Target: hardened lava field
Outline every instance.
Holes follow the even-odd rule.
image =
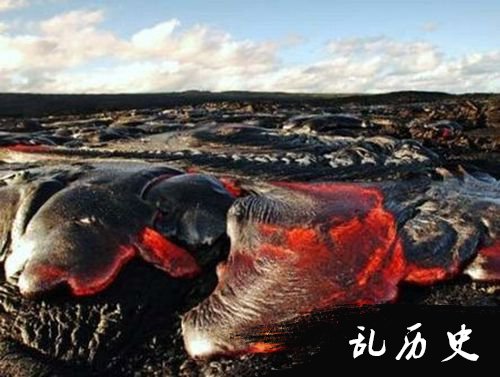
[[[2,268],[0,283],[0,372],[1,376],[80,375],[156,376],[161,375],[264,375],[298,366],[311,349],[287,351],[280,337],[258,339],[259,330],[276,335],[272,326],[294,333],[297,320],[344,305],[376,305],[389,302],[413,305],[499,306],[497,284],[500,274],[499,208],[500,188],[500,98],[496,95],[449,95],[437,93],[404,92],[369,96],[331,97],[236,93],[189,93],[172,95],[116,96],[53,96],[1,95],[0,122],[0,245]],[[213,359],[195,361],[189,356]]]

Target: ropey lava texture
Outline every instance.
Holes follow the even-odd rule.
[[[256,327],[262,326],[273,332],[273,326],[316,311],[330,309],[336,306],[378,304],[395,300],[399,283],[430,284],[457,276],[463,271],[478,280],[499,280],[500,244],[498,240],[500,229],[500,188],[496,180],[480,181],[466,174],[460,178],[449,176],[440,181],[421,180],[404,184],[278,183],[257,187],[253,194],[236,201],[229,211],[227,230],[232,243],[228,261],[217,268],[219,284],[211,296],[183,317],[184,342],[189,353],[197,357],[209,357],[219,354],[267,352],[279,349],[282,345],[248,341]]]

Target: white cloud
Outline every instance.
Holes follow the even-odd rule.
[[[391,62],[393,69],[399,72],[411,72],[416,73],[433,69],[438,65],[441,58],[440,53],[433,45],[423,42],[400,42],[383,37],[378,37],[374,38],[362,38],[346,39],[329,43],[328,48],[332,54],[347,57],[351,60],[365,60],[376,56],[386,62]]]
[[[26,6],[29,2],[26,0],[0,0],[0,12],[18,8]]]
[[[447,58],[437,47],[425,42],[399,42],[382,36],[372,38],[355,38],[332,41],[328,44],[327,49],[330,55],[323,61],[309,65],[286,70],[276,77],[274,84],[284,90],[322,92],[376,92],[407,89],[418,90],[435,90],[455,92],[476,91],[498,91],[500,87],[500,72],[497,67],[500,66],[500,51],[485,53],[475,53],[456,59]]]
[[[131,41],[133,45],[140,49],[151,51],[156,51],[160,52],[166,42],[170,39],[175,28],[179,26],[180,22],[176,19],[173,19],[168,21],[158,24],[150,28],[144,29],[133,35]]]
[[[42,21],[22,34],[11,33],[8,25],[0,25],[0,91],[69,92],[128,92],[175,91],[192,89],[213,90],[272,90],[318,92],[370,92],[407,89],[438,90],[457,92],[470,91],[498,91],[500,87],[500,50],[483,53],[472,53],[456,58],[449,58],[438,47],[427,42],[417,41],[403,42],[385,37],[355,38],[333,40],[326,46],[322,60],[302,65],[284,65],[279,57],[282,50],[289,50],[303,42],[300,37],[287,38],[282,41],[257,41],[236,39],[227,32],[203,25],[183,27],[178,19],[170,19],[138,31],[129,38],[123,38],[102,26],[105,15],[101,10],[76,10]]]
[[[0,65],[0,75],[8,78],[1,83],[0,91],[24,91],[63,92],[80,91],[85,92],[158,91],[179,90],[196,88],[222,90],[232,85],[243,85],[254,76],[271,71],[277,67],[277,46],[269,42],[258,43],[248,40],[236,40],[228,33],[201,25],[197,25],[180,31],[180,21],[173,19],[139,31],[129,39],[122,39],[100,26],[104,16],[101,11],[84,11],[80,10],[62,14],[40,23],[38,32],[31,35],[10,35],[0,32],[0,57],[6,57]],[[91,68],[87,67],[100,59],[113,60],[112,67]]]

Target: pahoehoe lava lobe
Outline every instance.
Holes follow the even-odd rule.
[[[47,170],[34,169],[8,175],[1,181],[5,184],[0,189],[0,196],[5,204],[0,211],[2,226],[0,237],[6,277],[9,282],[17,285],[23,295],[32,296],[50,291],[59,286],[66,286],[77,296],[95,294],[110,285],[125,263],[137,255],[174,277],[193,277],[200,273],[200,266],[193,255],[179,244],[193,249],[211,245],[224,234],[224,221],[227,209],[232,204],[233,198],[220,183],[208,177],[193,175],[179,175],[180,171],[163,166],[110,164],[62,166]],[[210,202],[202,201],[208,192],[214,199]],[[173,178],[174,188],[165,182]],[[206,255],[204,261],[211,260]]]
[[[176,324],[176,313],[198,294],[206,296],[213,285],[214,276],[209,269],[224,256],[226,212],[235,199],[218,180],[207,176],[189,174],[164,166],[145,164],[102,163],[93,164],[61,164],[49,167],[7,171],[1,180],[0,193],[4,205],[0,210],[1,220],[0,244],[7,279],[17,287],[2,281],[0,289],[0,352],[6,353],[0,364],[3,375],[91,375],[118,368],[121,360],[137,343],[151,341],[153,328],[165,328],[162,336],[171,337],[176,333],[166,330]],[[74,295],[91,297],[71,298],[68,293],[47,296],[61,286]],[[191,279],[178,279],[195,276],[203,283],[196,293],[189,293],[195,282]],[[158,268],[158,272],[152,272],[142,260]],[[43,295],[46,300],[32,300],[33,296]],[[135,256],[142,257],[128,263]]]
[[[397,296],[399,283],[430,284],[450,278],[464,272],[476,279],[492,281],[500,279],[500,184],[491,178],[477,179],[465,173],[460,177],[453,177],[444,171],[444,179],[436,181],[428,179],[396,184],[388,182],[377,184],[317,183],[275,183],[252,187],[253,193],[236,201],[229,211],[227,229],[231,242],[231,250],[227,261],[217,267],[219,284],[210,297],[184,315],[182,325],[185,347],[193,357],[211,357],[215,355],[270,352],[281,348],[279,344],[249,341],[255,328],[263,325],[272,332],[272,326],[336,306],[378,304],[393,301]]]

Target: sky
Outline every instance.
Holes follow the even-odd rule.
[[[65,0],[0,0],[0,92],[92,93],[168,92],[190,90],[239,90],[326,93],[373,93],[400,90],[434,90],[455,93],[500,91],[500,0],[329,0],[255,0],[251,1],[227,0],[181,0],[147,1],[123,0],[95,1]]]

